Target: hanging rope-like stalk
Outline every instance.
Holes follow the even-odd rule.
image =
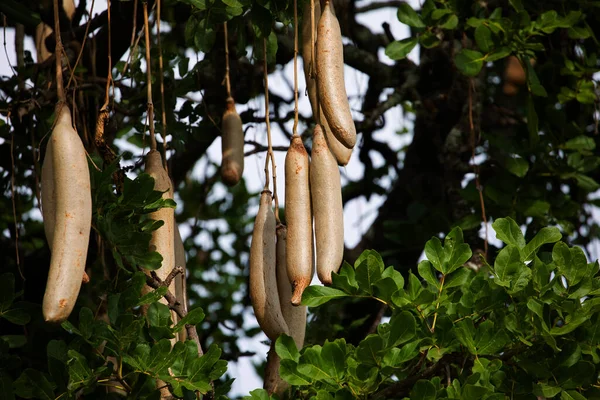
[[[224,31],[225,53],[225,61],[226,65],[225,72],[225,82],[227,94],[227,98],[231,97],[230,73],[229,58],[228,35],[227,23],[228,22],[224,22]]]
[[[58,99],[60,103],[66,103],[66,98],[64,88],[62,70],[62,59],[63,49],[60,30],[59,9],[59,0],[54,0],[54,9],[55,41],[56,41],[55,48],[55,57],[56,77],[57,93]]]
[[[164,168],[168,171],[167,166],[167,159],[166,155],[167,143],[166,136],[167,138],[167,128],[166,115],[165,100],[164,89],[163,66],[163,58],[161,44],[161,30],[160,26],[161,22],[161,0],[157,0],[157,44],[159,55],[159,66],[160,88],[161,95],[162,129],[161,136],[163,140],[162,157],[163,155],[163,164]]]
[[[297,0],[294,0],[294,59],[294,103],[294,122],[292,131],[293,135],[297,135],[297,129],[299,117],[298,102],[298,74],[297,70],[298,48],[298,27],[297,4]],[[314,61],[314,54],[313,59]]]
[[[273,195],[275,206],[275,211],[276,223],[280,224],[279,211],[279,203],[277,191],[277,184],[276,163],[273,151],[269,112],[269,99],[268,76],[267,47],[267,40],[266,37],[263,41],[263,61],[265,88],[265,119],[267,130],[268,149],[265,164],[265,177],[266,181],[265,185],[265,189],[269,188],[268,165],[270,159],[272,165]]]
[[[151,150],[157,150],[157,145],[155,136],[154,121],[154,110],[152,98],[152,77],[151,68],[150,47],[151,45],[149,31],[148,10],[147,3],[143,2],[144,24],[146,54],[147,82],[147,115],[150,137],[150,144]]]

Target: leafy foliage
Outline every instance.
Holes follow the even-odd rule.
[[[298,350],[290,337],[283,336],[278,339],[276,349],[281,361],[280,373],[287,382],[298,387],[296,396],[335,399],[406,397],[417,399],[490,399],[519,398],[525,395],[568,398],[592,398],[598,395],[597,387],[600,342],[597,330],[600,314],[600,277],[598,261],[589,264],[580,248],[565,245],[557,228],[544,228],[527,243],[514,220],[507,218],[494,221],[496,236],[506,244],[499,253],[493,266],[486,263],[479,271],[464,265],[472,256],[469,246],[463,242],[462,229],[456,228],[445,237],[444,244],[434,236],[425,246],[426,258],[418,266],[418,276],[411,273],[405,278],[392,267],[385,267],[381,257],[374,251],[364,251],[353,267],[346,263],[334,277],[332,287],[311,286],[303,294],[303,305],[319,306],[343,297],[371,297],[389,307],[392,316],[356,346],[349,344],[342,338]]]
[[[597,91],[599,9],[594,1],[555,2],[524,0],[474,2],[426,0],[418,10],[402,2],[396,13],[398,22],[411,28],[410,36],[400,40],[368,30],[360,22],[370,9],[387,2],[335,2],[345,38],[345,64],[369,76],[369,87],[353,105],[361,140],[354,152],[365,173],[344,186],[344,200],[388,196],[362,246],[349,252],[331,287],[308,287],[303,302],[311,308],[307,347],[298,350],[288,336],[276,341],[283,378],[293,385],[292,394],[317,399],[408,397],[418,399],[452,398],[479,399],[547,397],[566,399],[598,398],[599,264],[588,262],[586,254],[600,236],[598,221],[592,218],[599,205],[600,159],[598,155]],[[49,255],[37,209],[39,166],[51,125],[55,99],[49,63],[38,65],[28,51],[11,76],[0,77],[0,157],[1,260],[0,291],[0,393],[7,398],[157,398],[156,381],[163,381],[178,398],[215,390],[215,398],[229,396],[233,376],[226,373],[226,362],[248,355],[238,339],[259,338],[260,330],[243,322],[250,307],[246,286],[248,242],[257,196],[243,183],[225,192],[207,150],[218,136],[225,95],[221,82],[224,74],[223,22],[228,21],[234,97],[248,109],[241,115],[249,132],[261,130],[262,115],[253,103],[265,91],[261,84],[263,39],[267,39],[268,71],[288,69],[293,52],[290,0],[165,0],[162,33],[164,100],[155,89],[155,111],[165,104],[169,131],[156,112],[157,132],[169,134],[170,171],[175,183],[178,222],[191,232],[185,243],[191,311],[175,325],[168,307],[161,303],[164,287],[142,295],[146,271],[159,267],[161,255],[147,250],[150,233],[162,224],[149,218],[149,213],[176,203],[164,201],[140,166],[146,125],[144,46],[151,46],[153,79],[159,79],[156,41],[131,48],[129,60],[113,58],[115,84],[106,139],[119,156],[112,164],[102,159],[92,136],[104,89],[105,68],[99,68],[108,42],[95,39],[92,52],[84,52],[69,89],[77,127],[90,155],[94,204],[93,231],[87,268],[91,281],[84,286],[72,317],[60,327],[44,324],[40,307]],[[44,2],[2,0],[0,8],[10,27],[21,22],[30,35],[40,21],[52,22]],[[395,127],[399,134],[413,134],[412,144],[398,150],[374,136],[387,120],[383,112],[399,106],[413,125]],[[284,131],[291,117],[290,92],[271,92],[275,121]],[[169,343],[187,324],[198,326],[205,354],[199,357],[195,342]],[[482,258],[482,214],[492,221],[502,248],[490,244],[486,260]],[[511,59],[523,70],[523,80],[511,96],[503,92]],[[85,22],[75,21],[63,30],[78,46],[84,33]],[[132,35],[123,18],[113,25],[113,37],[124,42]],[[124,11],[135,2],[113,2],[113,18],[134,15]],[[248,399],[274,399],[262,389],[252,391]],[[309,129],[313,121],[300,114],[300,129]],[[106,24],[91,30],[99,38],[106,37]],[[419,45],[419,62],[406,58]],[[114,175],[126,172],[117,192]],[[394,64],[377,58],[381,48]],[[74,66],[73,48],[68,49],[70,65]],[[426,260],[417,261],[423,247]],[[375,318],[381,309],[384,323]]]

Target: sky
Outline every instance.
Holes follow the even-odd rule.
[[[237,362],[230,362],[228,373],[237,378],[233,385],[231,395],[246,395],[251,390],[262,386],[262,382],[256,374],[251,363],[258,363],[265,358],[268,348],[266,336],[262,334],[252,339],[239,339],[238,344],[242,352],[251,351],[257,352],[254,357],[243,357]],[[377,210],[385,198],[374,194],[369,201],[361,198],[348,202],[344,210],[344,232],[346,245],[351,248],[359,241],[377,215]],[[399,106],[385,112],[386,124],[384,128],[374,133],[374,138],[388,143],[396,151],[410,143],[413,134],[398,135],[396,132],[406,128],[412,133],[412,121],[410,117],[405,118]],[[408,28],[397,20],[395,8],[385,8],[356,16],[358,21],[376,32],[383,32],[382,24],[387,21],[394,36],[398,41],[409,36]],[[264,168],[265,152],[245,158],[244,178],[250,192],[258,192],[264,185]],[[368,83],[367,76],[347,66],[345,70],[346,88],[352,110],[358,110]],[[269,76],[269,85],[272,91],[289,99],[291,92],[287,82],[293,82],[293,62]],[[7,27],[5,34],[6,51],[0,55],[0,75],[12,74],[9,65],[16,65],[14,49],[14,31]],[[343,183],[360,179],[363,174],[363,168],[355,150],[348,165],[340,170]],[[300,112],[306,115],[310,113],[309,99],[304,94],[305,83],[301,58],[299,58],[298,77],[300,98],[299,103]],[[285,152],[275,152],[277,169],[280,204],[284,204],[284,176],[283,169]],[[251,129],[247,140],[253,140],[267,145],[266,129],[258,124],[255,129]],[[264,96],[253,99],[247,106],[238,105],[237,109],[239,113],[250,107],[258,111],[257,115],[264,115]],[[206,156],[209,160],[218,164],[221,157],[221,142],[217,139],[209,148]],[[273,146],[288,145],[288,140],[277,127],[273,124]],[[205,174],[208,163],[205,158],[199,162],[192,173],[199,178]],[[251,311],[244,314],[244,318],[246,327],[258,326]],[[100,13],[106,9],[106,0],[96,0],[93,13]],[[123,149],[131,150],[137,155],[141,151],[123,140],[117,143]],[[378,154],[373,152],[372,156],[374,167],[380,166],[385,162]],[[216,198],[222,197],[227,189],[222,185],[217,187],[212,195]],[[25,44],[26,50],[30,50],[35,57],[34,41],[29,37]],[[418,63],[419,46],[408,55],[414,62]],[[181,233],[184,238],[190,234],[189,226],[180,225]],[[379,58],[384,62],[393,64],[381,48]],[[492,244],[499,245],[495,238],[490,225],[488,238]],[[195,62],[196,54],[190,51],[190,70]],[[380,183],[389,188],[393,177]],[[419,7],[418,0],[409,0],[414,9]],[[362,120],[362,114],[352,111],[356,120]],[[358,6],[373,2],[373,0],[356,2]],[[388,90],[383,93],[382,100],[392,91]],[[204,241],[205,237],[194,238],[199,243]],[[299,133],[306,127],[300,126]],[[313,284],[320,284],[315,278]],[[292,120],[288,127],[291,132]],[[250,150],[253,146],[247,146],[246,150]],[[9,62],[5,62],[8,54]],[[184,102],[180,100],[178,107]]]

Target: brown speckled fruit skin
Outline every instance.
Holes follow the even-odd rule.
[[[344,243],[343,210],[340,173],[335,158],[330,152],[322,129],[318,124],[313,131],[313,144],[311,156],[310,182],[315,226],[317,275],[320,281],[327,286],[331,284],[331,273],[338,271],[343,259]]]
[[[230,96],[227,100],[227,107],[222,118],[222,153],[221,176],[223,182],[229,186],[234,186],[239,182],[242,176],[244,168],[244,137],[243,124],[241,118],[235,108],[235,102]]]
[[[294,135],[287,153],[285,163],[285,212],[287,224],[286,264],[289,280],[293,289],[292,303],[296,306],[300,304],[303,291],[311,282],[314,270],[313,261],[313,246],[312,213],[310,193],[309,170],[309,158],[300,136]]]
[[[276,266],[276,225],[275,218],[272,208],[272,199],[270,191],[264,190],[261,194],[259,209],[255,221],[250,250],[249,291],[251,301],[258,324],[268,337],[274,342],[281,333],[289,334],[289,330],[282,314],[277,289]]]
[[[317,55],[317,86],[320,103],[330,129],[336,138],[346,147],[352,149],[356,143],[356,131],[349,105],[345,87],[344,74],[343,47],[341,32],[339,23],[333,12],[331,2],[326,0],[319,20],[316,51]]]
[[[86,153],[82,141],[73,127],[69,107],[63,103],[59,103],[56,109],[57,121],[50,137],[42,172],[48,175],[42,178],[42,190],[45,210],[43,214],[46,234],[51,250],[51,261],[47,283],[43,301],[43,315],[46,322],[60,323],[68,318],[75,304],[80,290],[85,269],[91,224],[92,210],[91,185]]]
[[[311,32],[310,7],[310,1],[307,1],[304,8],[302,27],[302,53],[307,92],[315,120],[322,125],[330,150],[336,159],[339,165],[343,166],[347,165],[351,157],[353,149],[345,146],[334,136],[330,129],[325,116],[321,107],[319,105],[319,114],[317,120],[317,80],[310,77],[310,67],[312,63]],[[319,1],[315,1],[314,6],[315,31],[313,36],[316,40],[319,19],[321,15],[321,10]],[[316,66],[314,66],[314,71],[316,74]]]

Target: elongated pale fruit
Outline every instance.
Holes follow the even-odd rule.
[[[307,90],[314,119],[323,126],[329,147],[332,153],[335,157],[339,165],[347,165],[351,157],[352,152],[352,148],[348,148],[338,141],[331,131],[320,105],[317,116],[317,83],[315,78],[310,76],[310,69],[313,62],[312,57],[311,38],[317,39],[318,22],[321,15],[320,1],[314,0],[314,11],[315,31],[313,36],[311,36],[310,1],[307,1],[304,8],[302,26],[302,50],[303,64]],[[313,71],[316,75],[316,65],[313,65]]]
[[[317,113],[316,107],[317,103],[317,83],[315,77],[310,76],[311,65],[315,74],[316,74],[316,65],[313,65],[311,40],[313,37],[316,41],[317,35],[317,29],[318,23],[321,13],[320,2],[316,0],[314,2],[314,10],[315,32],[311,37],[311,34],[310,1],[306,1],[303,13],[303,17],[301,30],[302,40],[302,48],[303,66],[307,90],[313,114],[316,119]]]
[[[307,307],[302,305],[298,306],[293,306],[291,302],[292,294],[292,287],[288,278],[286,262],[287,232],[286,225],[280,224],[276,227],[277,243],[276,247],[277,273],[277,284],[282,313],[285,320],[298,349],[303,347],[306,329]]]
[[[344,73],[343,48],[342,38],[339,23],[332,10],[331,1],[326,1],[318,25],[317,46],[316,50],[317,82],[319,101],[330,128],[335,137],[346,147],[353,148],[356,142],[356,131],[351,113],[345,88]]]
[[[150,251],[157,251],[163,258],[161,267],[155,271],[157,275],[161,280],[165,280],[175,266],[175,251],[174,244],[175,233],[174,208],[164,207],[150,214],[150,218],[154,220],[161,220],[165,223],[159,228],[152,232],[152,237],[150,241]],[[173,199],[173,190],[171,181],[166,171],[163,166],[161,154],[156,150],[150,150],[146,157],[145,172],[154,178],[154,190],[163,192],[162,199]],[[169,286],[169,291],[174,294],[175,293],[175,284],[173,280]],[[162,298],[160,300],[163,304],[167,304],[166,299]],[[172,310],[172,316],[175,320],[175,314]]]
[[[320,119],[321,123],[327,143],[329,149],[335,158],[338,165],[346,166],[350,160],[354,148],[348,148],[343,145],[333,134],[327,123],[326,118],[322,115]],[[321,115],[323,113],[322,108],[320,108]]]
[[[289,387],[288,383],[280,377],[279,372],[280,363],[281,361],[275,350],[275,342],[272,342],[268,354],[265,369],[263,389],[264,389],[271,395],[275,393],[282,399],[285,392]]]
[[[44,319],[49,322],[61,322],[68,318],[74,306],[79,293],[85,268],[91,226],[92,206],[90,178],[85,150],[80,138],[72,125],[70,110],[66,104],[60,103],[56,107],[57,121],[50,138],[49,151],[47,150],[46,157],[51,156],[45,162],[52,162],[46,168],[46,172],[50,171],[53,182],[45,196],[48,205],[45,222],[52,228],[52,234],[47,234],[51,250],[51,261],[46,289],[43,301],[43,311]],[[42,181],[48,183],[47,179],[43,177]],[[42,186],[42,193],[46,190]]]
[[[187,302],[186,277],[186,265],[185,250],[181,236],[177,224],[175,224],[174,235],[174,244],[175,266],[183,268],[183,274],[178,274],[175,278],[175,297],[183,306],[186,311],[188,307]],[[187,339],[187,331],[184,329],[178,333],[178,341],[184,341]],[[175,324],[179,321],[179,317],[175,315],[176,319],[174,321]]]
[[[311,155],[310,182],[315,225],[317,274],[321,282],[326,285],[331,285],[331,273],[339,270],[343,257],[344,245],[343,210],[340,175],[336,160],[329,150],[323,131],[318,124],[313,131],[313,145]]]
[[[299,135],[294,135],[286,155],[285,166],[285,213],[287,222],[288,238],[286,248],[286,266],[293,293],[292,300],[293,305],[300,305],[303,291],[310,283],[314,272],[313,263],[313,247],[312,215],[309,182],[309,162],[308,155]]]
[[[53,236],[54,234],[56,206],[55,201],[54,176],[53,157],[53,141],[49,140],[47,144],[44,160],[42,167],[41,188],[41,198],[42,214],[44,225],[45,235],[50,248],[52,251]]]
[[[271,340],[275,341],[281,333],[289,334],[289,330],[281,312],[281,308],[277,291],[276,272],[276,247],[275,218],[272,208],[272,199],[270,190],[262,190],[259,208],[255,221],[250,250],[249,284],[250,296],[255,315],[260,327]]]
[[[222,153],[221,176],[224,183],[230,187],[238,183],[242,176],[244,167],[244,134],[242,121],[235,108],[235,103],[233,98],[229,97],[227,100],[227,107],[222,119]]]

